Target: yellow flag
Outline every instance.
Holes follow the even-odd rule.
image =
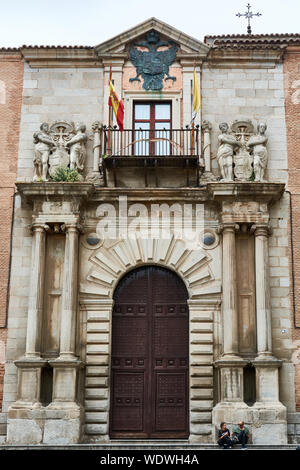
[[[193,109],[196,114],[200,109],[201,107],[201,96],[199,83],[197,77],[196,70],[194,70],[193,79]]]

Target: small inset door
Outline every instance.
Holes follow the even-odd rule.
[[[133,119],[134,139],[135,143],[134,148],[134,154],[137,156],[166,156],[170,155],[170,135],[172,126],[171,125],[171,102],[134,102],[134,115]]]
[[[117,287],[114,296],[115,301],[112,322],[112,345],[110,419],[110,437],[115,438],[188,438],[189,409],[188,404],[189,333],[188,294],[183,281],[172,271],[156,266],[140,267],[125,275]]]

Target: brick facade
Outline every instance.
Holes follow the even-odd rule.
[[[287,140],[289,177],[288,188],[291,193],[292,209],[293,229],[294,273],[290,262],[290,272],[291,278],[294,277],[295,315],[294,313],[293,332],[294,360],[296,373],[295,378],[296,406],[297,411],[300,411],[300,192],[299,188],[300,164],[299,158],[300,142],[300,48],[288,48],[285,55],[284,66],[285,88],[285,102],[286,118]]]
[[[12,216],[13,200],[16,176],[19,138],[19,133],[21,109],[23,81],[23,63],[21,59],[21,54],[17,51],[7,51],[5,52],[0,52],[0,160],[0,218],[1,222],[0,229],[0,410],[2,406],[3,382],[6,338],[7,334],[6,328],[7,288],[9,271],[10,253],[10,236]]]

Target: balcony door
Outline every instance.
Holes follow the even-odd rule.
[[[172,115],[171,102],[163,101],[158,102],[134,102],[133,124],[134,134],[134,152],[135,156],[169,156],[171,152],[170,138],[172,126]]]

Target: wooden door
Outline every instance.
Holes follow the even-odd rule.
[[[174,272],[157,266],[140,267],[125,275],[117,287],[114,296],[114,305],[112,323],[112,374],[110,410],[110,437],[115,438],[129,437],[144,438],[184,438],[188,436],[189,411],[188,406],[188,392],[189,320],[187,300],[188,294],[184,284]]]

